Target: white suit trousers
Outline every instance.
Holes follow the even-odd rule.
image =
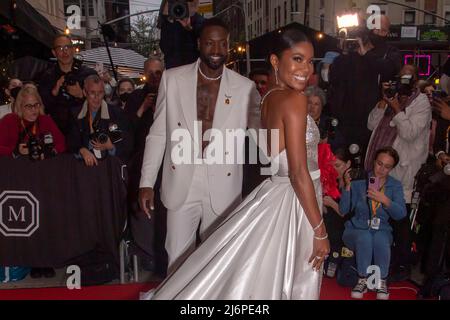
[[[217,213],[212,209],[209,187],[207,165],[196,165],[190,189],[186,200],[182,207],[176,210],[167,210],[167,231],[165,247],[168,254],[168,269],[169,273],[185,260],[195,249],[196,245],[197,233],[199,229],[201,241],[205,240],[214,230],[222,220],[220,218],[222,213]]]

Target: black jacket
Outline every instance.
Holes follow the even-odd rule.
[[[364,57],[355,52],[345,55],[338,56],[330,68],[329,109],[332,116],[337,117],[340,123],[340,127],[345,138],[350,143],[367,144],[370,137],[370,132],[367,128],[367,123],[369,114],[381,97],[380,83],[394,78],[399,72],[401,67],[401,56],[398,49],[388,46],[382,46],[369,51]]]
[[[60,90],[58,96],[54,97],[52,94],[52,90],[56,84],[57,80],[63,75],[68,75],[61,71],[58,64],[57,64],[46,71],[39,82],[39,92],[42,98],[45,108],[45,112],[51,116],[63,134],[66,136],[70,133],[70,125],[72,122],[72,118],[76,117],[76,111],[80,109],[85,99],[79,99],[72,96],[67,93],[64,93],[64,89]],[[90,75],[97,74],[96,71],[88,67],[82,65],[78,69],[74,68],[69,77],[72,78],[80,84],[80,87],[83,87],[83,82],[86,77]]]
[[[447,150],[447,145],[446,147],[447,139],[450,139],[448,129],[450,126],[450,121],[439,117],[437,121],[436,133],[435,137],[434,148],[434,153],[436,154],[439,152],[443,151],[450,154],[450,150]]]
[[[196,61],[199,56],[197,40],[198,39],[201,26],[203,24],[204,18],[196,12],[191,18],[191,23],[193,30],[191,31],[186,30],[179,22],[169,22],[167,16],[160,16],[161,26],[161,32],[160,47],[164,55],[165,64],[167,69],[192,63]]]
[[[97,113],[93,121],[93,125],[94,129],[105,133],[109,132],[109,129],[112,124],[116,124],[121,134],[122,141],[114,144],[116,149],[115,156],[119,158],[126,163],[129,159],[133,145],[133,138],[129,131],[129,124],[126,117],[121,109],[107,105],[105,101],[103,106]],[[78,154],[80,149],[84,147],[90,150],[90,140],[92,140],[92,135],[90,131],[89,123],[87,118],[84,114],[87,107],[86,103],[78,114],[76,119],[73,120],[70,133],[67,138],[68,150],[73,153]],[[106,152],[101,155],[107,157]],[[107,109],[106,113],[103,109]]]

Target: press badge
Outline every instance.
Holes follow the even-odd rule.
[[[379,230],[380,226],[381,220],[380,218],[374,217],[370,222],[370,228],[374,230]]]

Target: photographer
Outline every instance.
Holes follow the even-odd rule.
[[[11,113],[5,116],[0,122],[0,155],[12,157],[28,157],[33,160],[40,160],[51,157],[66,150],[64,137],[51,118],[51,117],[44,115],[44,106],[37,90],[35,87],[28,86],[20,91],[15,101],[16,113]]]
[[[414,182],[414,178],[422,165],[427,159],[428,155],[431,119],[432,115],[430,103],[426,95],[415,86],[418,78],[416,66],[406,65],[401,70],[398,81],[392,86],[387,83],[383,84],[384,94],[383,100],[378,103],[371,113],[368,120],[368,128],[373,131],[366,156],[365,169],[369,169],[379,147],[390,146],[398,151],[400,159],[399,165],[392,171],[391,175],[402,182],[406,204],[411,204]],[[394,223],[394,234],[396,246],[394,256],[394,271],[393,280],[404,280],[409,277],[411,260],[411,236],[409,218]]]
[[[177,1],[177,6],[183,5],[184,9],[177,12],[182,14],[185,10],[187,15],[178,15],[174,12],[170,12],[175,10],[171,10],[170,0],[164,0],[162,3],[159,17],[158,26],[161,30],[161,37],[159,45],[164,55],[166,67],[168,69],[188,64],[195,62],[199,56],[197,39],[204,19],[201,15],[197,13],[199,0],[183,1]]]
[[[72,127],[71,133],[68,138],[68,143],[70,151],[76,154],[77,157],[82,158],[87,166],[93,166],[98,165],[98,161],[103,159],[108,156],[116,156],[125,162],[128,160],[132,145],[131,143],[127,122],[120,109],[108,105],[104,100],[105,92],[104,83],[98,75],[91,75],[86,78],[84,82],[84,93],[86,100]]]
[[[407,215],[401,182],[390,176],[391,171],[396,167],[400,160],[397,152],[389,146],[376,151],[375,158],[368,180],[361,180],[352,182],[348,171],[344,174],[345,186],[342,192],[339,208],[344,215],[353,212],[354,216],[346,222],[343,238],[345,245],[355,253],[359,279],[357,285],[352,289],[351,296],[356,299],[362,299],[367,290],[368,267],[372,265],[372,258],[375,265],[381,269],[381,284],[377,291],[377,299],[385,300],[390,299],[386,281],[388,276],[391,255],[392,233],[392,228],[389,223],[389,219],[400,220]]]
[[[66,137],[69,132],[71,120],[80,109],[84,101],[82,86],[84,79],[91,74],[96,74],[96,71],[85,66],[83,66],[79,60],[74,59],[75,49],[72,44],[71,37],[64,35],[59,35],[54,39],[52,52],[57,60],[57,64],[45,72],[39,83],[39,91],[46,106],[46,113],[50,115],[58,126],[61,131]]]
[[[308,98],[308,111],[309,115],[313,118],[320,131],[321,138],[322,142],[330,144],[332,150],[334,151],[345,146],[345,142],[343,137],[338,128],[338,120],[327,115],[323,114],[323,108],[326,104],[326,95],[324,91],[320,88],[315,86],[310,86],[305,90],[305,94]]]
[[[379,89],[380,83],[393,79],[398,73],[401,67],[401,55],[398,49],[386,44],[390,26],[390,21],[386,16],[381,15],[381,29],[369,30],[364,26],[352,31],[350,36],[355,37],[357,42],[344,41],[353,44],[351,50],[336,58],[330,69],[329,105],[331,115],[338,118],[345,140],[359,145],[364,153],[370,138],[370,134],[365,125],[371,109],[381,98]]]

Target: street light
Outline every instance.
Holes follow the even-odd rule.
[[[251,66],[250,65],[250,49],[249,44],[248,23],[248,18],[247,11],[246,0],[241,0],[242,6],[236,5],[238,4],[233,4],[231,5],[214,15],[214,17],[218,16],[229,10],[234,7],[234,8],[238,8],[242,12],[244,19],[245,38],[246,44],[245,48],[246,56],[246,72],[248,77],[249,75]]]

